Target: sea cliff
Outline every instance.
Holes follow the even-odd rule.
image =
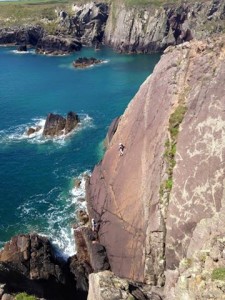
[[[125,0],[121,2],[113,1],[111,3],[91,2],[83,4],[76,4],[60,8],[52,5],[47,11],[42,18],[37,19],[36,13],[32,12],[29,7],[30,15],[26,15],[27,11],[17,4],[18,14],[15,14],[13,9],[9,16],[2,5],[3,10],[0,14],[0,44],[28,44],[37,48],[37,52],[49,54],[56,54],[69,53],[73,51],[78,51],[82,45],[87,46],[92,46],[97,49],[102,45],[109,46],[120,52],[137,53],[147,53],[163,51],[166,47],[184,42],[189,41],[193,38],[200,39],[211,36],[216,33],[221,33],[225,30],[224,20],[225,16],[224,9],[225,4],[224,0],[210,0],[204,1],[200,0],[196,2],[176,2],[172,4],[168,1],[163,1],[163,5],[156,5],[157,3],[153,1],[149,4],[141,5],[128,5]],[[23,18],[17,17],[21,14]]]
[[[225,77],[225,37],[221,34],[223,27],[225,2],[218,0],[179,5],[169,5],[159,8],[128,8],[123,5],[119,8],[115,6],[110,8],[108,17],[101,29],[105,28],[104,34],[98,35],[99,39],[94,38],[90,39],[92,27],[84,26],[78,42],[85,43],[86,37],[90,46],[102,43],[120,51],[133,52],[144,52],[161,51],[171,44],[164,52],[152,75],[148,77],[121,117],[114,121],[107,139],[107,150],[101,162],[95,167],[92,176],[86,181],[87,191],[88,220],[86,225],[75,229],[78,253],[73,259],[73,272],[70,265],[66,266],[70,289],[75,283],[86,295],[88,275],[90,282],[88,300],[117,299],[223,299],[225,288],[224,280],[225,268],[224,208],[225,114],[224,83]],[[3,281],[9,275],[16,273],[16,277],[22,278],[11,254],[7,254],[11,246],[10,242],[0,254]],[[24,245],[14,239],[15,246],[26,265],[30,264],[31,257],[24,250]],[[70,16],[60,13],[61,22],[69,25]],[[98,223],[98,229],[93,233],[90,222],[92,218]],[[54,266],[54,284],[59,276],[58,267]],[[119,142],[125,146],[123,156],[119,154]],[[29,272],[25,269],[26,281],[34,280]],[[62,290],[67,289],[67,285],[62,281]],[[36,280],[49,280],[44,277],[39,276]],[[51,259],[47,267],[53,269]],[[38,266],[43,274],[41,265],[38,259]],[[28,247],[30,237],[26,237]],[[60,262],[56,261],[56,266],[60,266]],[[89,9],[86,15],[90,17]],[[73,30],[74,26],[66,28]]]
[[[224,145],[225,124],[223,87],[225,58],[224,36],[204,42],[191,42],[167,49],[152,74],[143,84],[121,118],[117,129],[101,163],[95,167],[88,190],[89,213],[99,222],[99,241],[105,246],[111,269],[117,276],[159,287],[166,286],[167,293],[163,296],[167,299],[184,299],[184,294],[191,299],[208,299],[204,287],[212,294],[212,299],[222,299],[222,294],[212,275],[215,270],[224,266],[224,228],[223,224],[224,204]],[[119,155],[118,146],[121,141],[125,145],[124,156]]]

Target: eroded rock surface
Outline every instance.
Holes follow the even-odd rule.
[[[122,52],[149,52],[162,51],[168,46],[178,44],[182,42],[189,41],[193,38],[201,39],[214,33],[222,32],[224,27],[224,0],[218,0],[216,1],[212,0],[200,1],[181,4],[170,4],[159,7],[149,5],[145,7],[128,7],[122,3],[118,5],[115,3],[111,5],[109,16],[106,26],[104,37],[105,44],[109,45],[115,49]]]

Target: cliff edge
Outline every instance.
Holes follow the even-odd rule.
[[[209,257],[207,261],[209,266],[211,243],[220,238],[225,234],[221,217],[224,213],[224,193],[225,119],[224,78],[225,50],[224,37],[203,42],[197,41],[188,42],[175,47],[168,48],[152,74],[143,84],[121,118],[116,131],[101,163],[95,167],[88,188],[88,200],[89,212],[99,223],[99,239],[106,249],[112,271],[118,276],[127,278],[155,286],[166,286],[171,293],[184,269],[181,263],[185,260],[193,259],[194,255],[203,251]],[[212,274],[215,269],[224,265],[222,243],[218,248],[216,261],[212,259],[206,280],[213,281]],[[191,280],[205,270],[206,266],[203,264],[199,274],[191,270],[186,278]],[[125,145],[124,154],[120,157],[118,148],[120,142]],[[183,299],[175,293],[167,299]]]

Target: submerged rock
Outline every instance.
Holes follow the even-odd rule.
[[[44,128],[43,135],[44,136],[48,136],[52,137],[70,133],[77,125],[80,121],[78,116],[77,114],[73,112],[69,112],[66,118],[62,117],[61,115],[55,114],[50,113],[47,117]]]
[[[98,64],[102,63],[102,60],[91,57],[92,58],[82,57],[80,58],[79,58],[73,62],[73,66],[76,68],[84,68],[89,67],[89,66]]]

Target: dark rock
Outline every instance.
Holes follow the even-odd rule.
[[[104,247],[97,241],[97,233],[92,231],[89,227],[80,227],[76,229],[75,229],[74,233],[75,237],[77,253],[77,256],[79,261],[87,264],[92,271],[96,272],[110,269],[110,267],[106,253],[106,251]]]
[[[63,134],[67,134],[73,130],[77,125],[79,121],[79,119],[76,113],[72,112],[69,112],[66,119],[60,115],[50,113],[47,117],[44,128],[43,135],[46,136],[51,136],[51,137],[55,136],[59,136]]]
[[[79,42],[75,39],[71,37],[64,37],[52,35],[48,35],[43,37],[43,38],[39,40],[36,48],[36,52],[38,53],[52,55],[59,55],[68,54],[73,52],[78,51],[81,49],[81,43]]]
[[[41,128],[42,127],[38,126],[35,128],[31,127],[27,130],[27,134],[28,136],[32,134],[41,130]]]
[[[0,29],[0,44],[28,45],[35,46],[38,42],[43,36],[44,35],[44,31],[42,27],[38,26],[23,26],[25,27],[20,27],[4,28]]]
[[[84,298],[87,294],[88,290],[88,277],[92,270],[91,269],[87,263],[79,261],[76,255],[72,256],[74,257],[70,257],[69,261],[70,271],[74,276],[74,278],[77,290],[84,295]],[[83,299],[88,299],[86,298],[85,298]]]
[[[73,66],[76,68],[85,68],[90,66],[93,65],[102,63],[102,60],[97,59],[92,57],[90,58],[85,57],[81,57],[79,58],[73,62]]]
[[[43,135],[46,136],[58,136],[63,134],[64,133],[63,131],[65,128],[66,123],[66,119],[61,116],[57,114],[54,114],[50,113],[47,117],[44,128]]]
[[[16,292],[21,292],[25,291],[29,294],[33,294],[42,297],[53,300],[74,299],[77,294],[76,287],[74,284],[74,278],[70,272],[68,264],[55,256],[53,248],[47,238],[39,236],[35,234],[20,235],[12,238],[10,242],[8,242],[0,253],[0,282],[6,284],[7,290],[9,293]]]
[[[67,115],[66,119],[65,130],[65,134],[67,134],[73,130],[77,125],[80,121],[78,116],[77,114],[73,112],[69,112]]]
[[[26,52],[27,50],[27,46],[25,45],[20,45],[17,47],[17,51]]]

